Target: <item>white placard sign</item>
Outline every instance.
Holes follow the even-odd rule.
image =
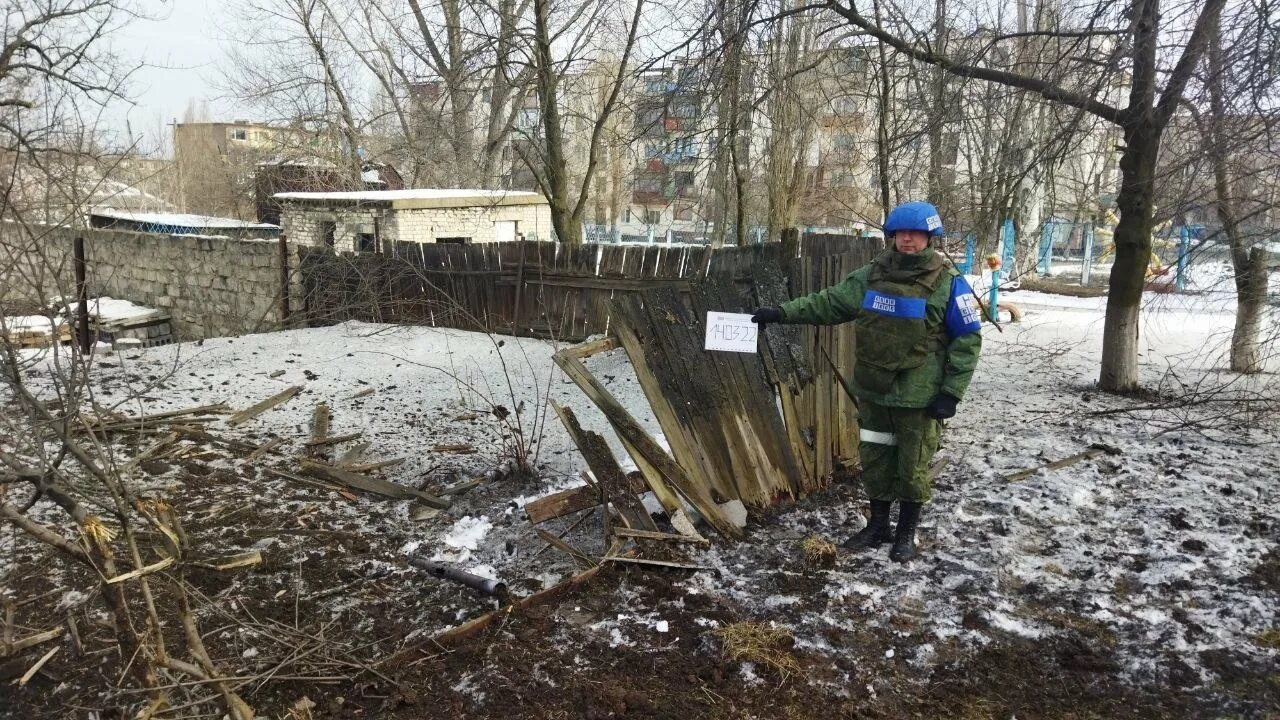
[[[707,315],[705,343],[705,350],[751,353],[757,353],[758,326],[752,322],[750,314],[716,312],[711,310]]]

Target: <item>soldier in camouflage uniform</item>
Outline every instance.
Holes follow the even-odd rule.
[[[903,563],[915,556],[915,535],[922,508],[931,498],[930,461],[937,449],[942,421],[953,416],[977,365],[981,344],[981,313],[966,279],[932,245],[932,238],[943,234],[942,223],[934,206],[924,201],[900,205],[887,216],[884,231],[894,244],[871,263],[856,270],[838,284],[775,308],[761,308],[752,315],[755,322],[833,325],[851,321],[855,322],[855,371],[848,392],[856,399],[860,421],[860,452],[865,490],[870,500],[871,518],[866,527],[842,544],[856,552],[891,542],[890,558]],[[889,520],[894,500],[900,504],[896,533]]]

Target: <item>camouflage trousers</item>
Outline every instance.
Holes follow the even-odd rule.
[[[884,406],[859,397],[857,402],[859,413],[859,449],[864,487],[869,499],[892,501],[928,502],[931,497],[930,462],[939,445],[942,423],[928,416],[924,408],[907,408]]]

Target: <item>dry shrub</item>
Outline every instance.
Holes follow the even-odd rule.
[[[801,669],[791,650],[795,642],[793,635],[786,629],[762,622],[738,622],[722,628],[717,631],[723,645],[722,655],[728,660],[740,662],[751,662],[759,666],[768,667],[775,671],[784,679],[792,673]]]
[[[828,568],[834,565],[837,557],[837,550],[834,544],[822,537],[815,534],[807,537],[800,543],[805,563],[811,567],[822,568]]]

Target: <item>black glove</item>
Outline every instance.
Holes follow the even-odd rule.
[[[761,325],[772,323],[778,323],[783,321],[783,314],[780,308],[772,307],[763,307],[755,310],[752,315],[752,322]]]
[[[939,394],[932,399],[925,408],[926,414],[930,417],[937,420],[943,420],[951,418],[956,414],[958,399],[946,394]]]

